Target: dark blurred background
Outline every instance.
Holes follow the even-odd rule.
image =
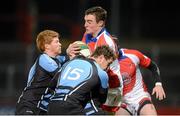
[[[118,36],[122,47],[137,49],[151,58],[156,61],[160,69],[164,87],[167,97],[165,100],[161,101],[156,100],[154,96],[152,97],[159,114],[180,114],[180,84],[179,86],[180,78],[180,61],[179,63],[180,55],[180,35],[179,31],[180,23],[180,12],[179,5],[175,1],[143,0],[6,0],[1,2],[0,7],[0,55],[1,53],[0,62],[0,114],[13,114],[16,102],[19,96],[26,85],[26,83],[28,72],[37,55],[37,52],[35,44],[36,35],[41,31],[47,29],[51,29],[57,31],[61,34],[61,42],[63,45],[63,53],[70,42],[77,40],[81,40],[82,35],[84,30],[83,25],[84,11],[88,8],[97,5],[99,5],[106,9],[108,13],[108,18],[106,26],[107,30],[112,34]],[[143,74],[150,92],[154,86],[153,82],[153,78],[150,72],[144,69],[142,69]]]

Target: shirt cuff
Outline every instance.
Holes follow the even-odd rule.
[[[159,85],[162,86],[162,83],[161,82],[157,82],[156,81],[155,86]]]

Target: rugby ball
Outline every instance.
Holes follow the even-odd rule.
[[[91,53],[87,44],[81,41],[75,41],[74,43],[78,44],[80,48],[80,54],[78,55],[82,55],[86,57],[89,57]]]

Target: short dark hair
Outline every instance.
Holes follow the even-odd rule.
[[[92,7],[88,9],[85,11],[85,15],[89,15],[90,14],[95,15],[96,19],[96,22],[99,22],[101,20],[105,22],[107,17],[107,11],[100,6],[96,6]]]
[[[116,56],[114,52],[110,47],[106,45],[101,45],[103,46],[98,46],[92,54],[91,56],[96,58],[101,55],[105,55],[104,56],[106,60],[112,59],[114,61],[116,58]]]

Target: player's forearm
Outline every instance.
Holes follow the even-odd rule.
[[[161,80],[160,73],[159,69],[157,65],[154,61],[151,61],[150,65],[148,67],[149,71],[150,69],[155,79],[155,83],[161,83],[162,81]]]

